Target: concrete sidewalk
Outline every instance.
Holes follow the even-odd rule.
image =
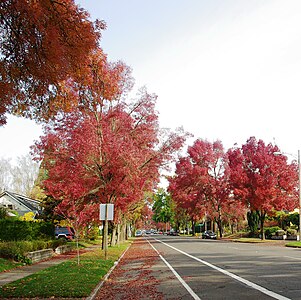
[[[59,264],[68,259],[69,258],[65,258],[63,259],[51,259],[31,265],[27,265],[22,267],[18,267],[9,271],[0,273],[0,286],[4,285],[23,278],[33,274],[37,272],[58,264]]]

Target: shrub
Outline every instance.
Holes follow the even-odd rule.
[[[22,262],[29,263],[28,258],[27,260],[26,256],[28,252],[40,250],[50,248],[54,249],[60,245],[61,245],[67,242],[63,241],[55,240],[48,241],[40,240],[37,240],[33,241],[18,241],[0,242],[0,257]]]
[[[24,262],[29,263],[26,259],[26,254],[31,251],[32,251],[33,247],[31,242],[27,241],[20,241],[14,242],[10,242],[0,243],[0,256],[4,258],[12,259],[16,261]]]
[[[279,230],[277,230],[275,235],[277,236],[281,236],[285,235],[285,231],[281,229]]]
[[[54,237],[54,225],[49,223],[43,222],[33,222],[16,220],[4,219],[0,219],[0,240],[5,241],[14,241],[27,240],[29,241],[39,239],[48,239]]]
[[[277,231],[281,231],[281,228],[277,226],[272,227],[266,228],[265,232],[265,236],[267,239],[271,239],[273,235],[276,235]]]
[[[85,234],[85,238],[92,240],[98,239],[97,238],[99,234],[99,228],[97,226],[93,226],[90,228],[88,228]]]
[[[59,246],[63,245],[67,243],[67,241],[63,239],[54,239],[56,240],[51,240],[47,242],[47,248],[52,248],[54,250]]]
[[[288,228],[287,231],[287,236],[292,236],[297,235],[297,230],[293,228]]]

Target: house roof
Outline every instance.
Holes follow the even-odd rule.
[[[0,194],[0,198],[5,195],[7,195],[14,199],[16,201],[20,203],[27,208],[32,211],[40,211],[41,209],[40,202],[36,200],[34,200],[30,198],[19,194],[6,191],[5,191]]]

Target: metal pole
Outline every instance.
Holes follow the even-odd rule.
[[[105,260],[107,260],[108,256],[108,204],[106,204],[105,209],[105,229],[104,242],[104,246]]]
[[[299,179],[298,177],[299,181],[299,242],[301,242],[301,174],[300,157],[300,150],[298,150],[298,169]]]

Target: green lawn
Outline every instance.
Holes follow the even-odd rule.
[[[237,242],[252,243],[259,243],[270,242],[267,240],[262,240],[258,238],[249,238],[243,237],[241,238],[233,239],[233,241]]]
[[[22,265],[24,264],[19,262],[19,263],[12,261],[6,259],[0,258],[0,272],[6,271],[17,267],[18,266]]]
[[[288,247],[294,247],[301,248],[301,242],[297,241],[293,241],[289,242],[285,245]]]
[[[0,288],[0,298],[10,297],[13,298],[21,297],[26,298],[31,298],[35,297],[39,298],[64,297],[77,298],[89,296],[101,279],[108,271],[129,245],[129,241],[119,246],[110,247],[108,251],[108,260],[104,261],[104,253],[100,249],[83,254],[80,258],[80,265],[77,265],[77,260],[75,259],[68,261],[62,263],[34,274],[25,278],[6,285]]]

